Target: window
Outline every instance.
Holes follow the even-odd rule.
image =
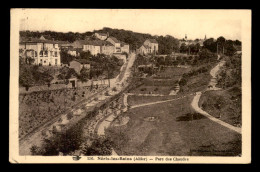
[[[57,65],[57,59],[55,59],[55,65]]]
[[[50,56],[53,56],[53,51],[50,51]]]
[[[40,53],[40,57],[44,56],[43,55],[43,51],[41,49]]]
[[[37,57],[37,52],[35,50],[35,57]]]
[[[56,51],[55,53],[55,57],[59,56],[58,55]]]
[[[46,63],[46,61],[43,62]]]
[[[48,55],[48,51],[44,51],[44,56],[47,57]]]

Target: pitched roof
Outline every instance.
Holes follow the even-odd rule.
[[[142,45],[140,48],[143,46],[144,48],[149,49],[150,47],[146,45]]]
[[[101,46],[113,46],[113,44],[109,43],[111,42],[100,40],[86,40],[84,43],[84,45],[88,45]]]
[[[110,37],[112,36],[108,37],[111,38],[115,43],[119,43],[121,42],[114,37]]]
[[[120,41],[121,47],[125,46],[126,45],[130,45],[124,42]]]
[[[42,35],[40,39],[38,38],[32,38],[20,37],[20,42],[21,44],[26,43],[46,43],[57,44],[58,42],[57,41],[45,39]]]
[[[146,39],[152,43],[159,43],[154,39]]]

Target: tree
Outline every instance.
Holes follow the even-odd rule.
[[[180,47],[180,52],[183,53],[187,53],[188,52],[188,48],[185,43],[182,43]]]
[[[225,44],[225,55],[229,56],[233,56],[236,51],[235,46],[234,48],[234,44],[232,40],[227,40]]]
[[[92,143],[90,147],[86,146],[85,147],[82,152],[83,152],[84,155],[91,156],[97,155],[102,156],[108,156],[112,154],[112,143],[109,139],[101,137],[100,138],[96,138]]]
[[[213,38],[212,38],[205,40],[203,43],[204,48],[205,48],[211,51],[212,52],[216,52],[217,50],[217,45]]]
[[[20,72],[19,79],[19,84],[22,86],[26,87],[27,92],[30,86],[31,87],[34,83],[34,79],[32,73],[29,68],[24,67]]]
[[[69,64],[71,61],[75,59],[75,57],[69,54],[68,55],[68,51],[61,51],[60,53],[61,63],[65,64]]]
[[[217,40],[218,48],[218,52],[222,52],[223,53],[224,52],[224,48],[226,40],[223,36],[219,37]]]
[[[79,79],[83,82],[87,82],[89,78],[89,70],[87,68],[83,67],[80,72]]]

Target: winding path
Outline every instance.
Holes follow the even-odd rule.
[[[205,111],[203,110],[198,106],[199,100],[201,96],[202,92],[197,92],[191,104],[191,105],[194,109],[194,110],[203,115],[209,119],[223,126],[240,134],[242,133],[241,130],[241,128],[237,127],[235,127],[223,121],[216,118],[209,114]],[[218,72],[221,66],[223,66],[225,62],[224,61],[220,61],[218,65],[213,68],[210,73],[212,77],[213,80],[215,80]],[[220,90],[216,86],[217,83],[211,80],[209,84],[210,86],[211,84],[212,88],[211,90]]]

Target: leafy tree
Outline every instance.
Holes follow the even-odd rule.
[[[188,48],[185,43],[182,43],[180,47],[180,52],[183,53],[187,53],[188,52]]]
[[[95,139],[89,147],[87,145],[83,150],[83,154],[89,156],[99,155],[100,156],[108,156],[112,154],[112,143],[109,139],[101,137],[102,138],[99,138]]]
[[[79,79],[83,82],[87,82],[89,78],[89,70],[87,68],[83,67],[80,71]]]
[[[19,79],[19,84],[22,86],[26,87],[27,92],[30,86],[31,87],[34,83],[34,79],[32,73],[29,69],[29,68],[24,67],[20,72]]]
[[[61,51],[60,53],[61,63],[65,64],[69,64],[71,61],[75,59],[75,57],[67,53],[69,52],[66,51]]]

